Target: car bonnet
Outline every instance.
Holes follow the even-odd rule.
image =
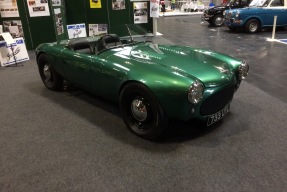
[[[196,49],[188,47],[183,46],[167,45],[159,45],[151,43],[148,43],[144,45],[139,45],[133,48],[131,52],[131,58],[145,60],[144,64],[147,63],[157,65],[170,68],[170,70],[175,71],[180,74],[187,77],[187,78],[191,76],[196,78],[203,82],[206,87],[212,87],[230,83],[234,78],[234,74],[231,65],[226,62],[229,60],[232,62],[239,62],[239,61],[225,55],[202,49]],[[221,55],[224,59],[220,59]]]

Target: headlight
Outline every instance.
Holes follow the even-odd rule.
[[[195,104],[199,102],[202,98],[204,90],[204,87],[202,83],[198,81],[195,81],[190,87],[188,93],[188,98],[189,102]]]
[[[238,79],[241,80],[245,79],[247,77],[249,69],[249,65],[247,64],[245,63],[247,62],[242,62],[238,69]]]

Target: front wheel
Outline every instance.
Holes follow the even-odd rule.
[[[258,32],[260,28],[260,24],[258,20],[256,19],[252,19],[248,21],[245,26],[245,30],[250,33],[254,33]]]
[[[132,132],[141,137],[147,139],[155,139],[161,135],[167,127],[168,119],[164,111],[153,94],[151,92],[145,85],[138,83],[130,83],[125,86],[121,92],[120,97],[120,110],[124,120],[127,126]]]
[[[39,70],[40,76],[44,84],[47,88],[51,90],[58,91],[63,90],[63,80],[62,78],[55,70],[51,65],[48,60],[48,56],[45,54],[41,54],[38,59],[37,61]]]
[[[224,23],[224,19],[223,15],[215,15],[213,19],[212,24],[213,26],[218,27],[222,26]]]

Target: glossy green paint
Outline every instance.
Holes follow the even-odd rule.
[[[242,61],[225,55],[206,50],[182,46],[168,45],[159,45],[148,42],[143,42],[121,46],[107,50],[99,54],[91,55],[73,52],[66,47],[68,41],[63,41],[59,43],[43,44],[37,48],[36,54],[47,53],[52,64],[58,73],[72,83],[102,97],[115,101],[118,101],[121,88],[131,81],[137,81],[147,86],[153,93],[169,117],[182,120],[188,120],[192,118],[197,118],[203,120],[207,118],[201,115],[199,111],[201,104],[209,97],[216,92],[228,86],[236,87],[240,82],[236,77],[237,70]],[[201,81],[205,87],[203,99],[196,105],[189,103],[188,98],[188,90],[192,83],[197,80]],[[96,42],[97,38],[89,38],[89,42]]]

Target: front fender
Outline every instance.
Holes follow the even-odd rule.
[[[247,15],[243,20],[243,25],[245,26],[248,21],[252,19],[255,19],[259,21],[260,23],[261,28],[262,26],[262,22],[263,24],[262,19],[262,18],[256,15]]]

